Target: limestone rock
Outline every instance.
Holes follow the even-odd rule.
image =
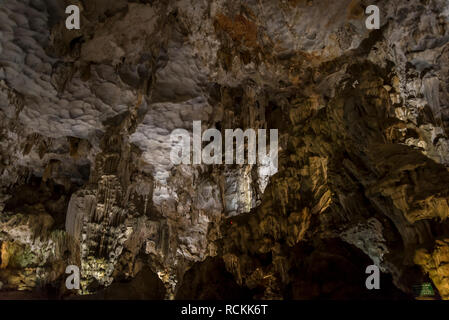
[[[442,298],[448,299],[449,175],[449,6],[446,0],[375,1],[381,12],[381,29],[369,31],[365,25],[366,0],[284,1],[279,0],[75,1],[81,11],[81,29],[65,29],[67,1],[3,0],[0,4],[0,292],[8,297],[62,298],[85,294],[89,298],[116,298],[128,294],[137,298],[230,298],[286,299],[411,298],[413,285],[431,280]],[[170,159],[172,129],[184,129],[191,133],[194,119],[202,122],[202,129],[215,128],[223,134],[226,129],[278,129],[278,167],[269,164],[219,165],[173,164]],[[359,285],[367,264],[379,265],[386,290],[380,295],[367,294]],[[78,265],[81,272],[81,291],[67,292],[64,283],[66,265]],[[203,293],[204,283],[212,283]],[[154,287],[153,295],[146,286]]]

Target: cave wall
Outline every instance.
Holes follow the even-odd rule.
[[[366,30],[364,8],[372,2],[362,0],[322,1],[222,0],[134,1],[3,0],[0,4],[0,193],[1,291],[37,291],[51,286],[61,296],[71,295],[64,287],[66,265],[75,264],[81,268],[81,294],[113,295],[108,288],[127,286],[143,271],[156,274],[166,287],[155,296],[141,294],[145,298],[227,298],[230,293],[245,297],[282,299],[383,297],[358,291],[365,265],[378,264],[385,278],[384,298],[410,298],[413,285],[431,280],[442,298],[449,299],[448,150],[449,83],[448,4],[444,0],[374,1],[381,10],[381,29]],[[173,165],[170,161],[170,133],[177,128],[192,130],[192,120],[201,120],[203,128],[279,129],[279,166],[277,173],[262,165]],[[81,7],[81,30],[66,30],[64,8],[71,3]],[[215,276],[227,283],[225,291],[201,293],[206,281]]]

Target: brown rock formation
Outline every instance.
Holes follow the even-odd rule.
[[[369,31],[365,26],[367,1],[196,0],[168,1],[97,0],[83,1],[4,0],[0,4],[0,297],[61,298],[88,294],[86,298],[185,299],[344,299],[411,298],[414,285],[431,281],[441,298],[449,299],[449,204],[449,111],[449,5],[443,0],[375,1],[381,12],[381,29]],[[191,130],[193,120],[201,120],[203,129],[216,128],[223,133],[228,128],[279,129],[279,165],[276,173],[268,165],[174,165],[170,160],[170,133],[175,129]],[[66,265],[78,265],[81,272],[81,290],[69,293],[64,287]],[[365,288],[365,268],[372,263],[382,269],[381,291],[370,291]],[[66,5],[77,4],[81,10],[81,30],[65,29]]]

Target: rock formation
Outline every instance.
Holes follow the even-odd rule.
[[[340,299],[363,298],[412,299],[414,285],[431,281],[439,297],[449,300],[449,3],[444,0],[377,1],[357,0],[114,0],[1,0],[0,11],[0,297],[88,298],[175,299]],[[264,164],[224,165],[174,165],[170,160],[170,133],[177,128],[191,131],[193,121],[200,120],[204,129],[279,129],[279,161],[277,173]],[[365,267],[375,263],[382,272],[382,290],[365,289]],[[73,3],[81,9],[81,29],[67,30],[65,8]],[[80,266],[81,288],[72,292],[65,287],[67,265]],[[380,29],[367,30],[365,8],[373,3],[380,8]]]

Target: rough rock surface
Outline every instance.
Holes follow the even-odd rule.
[[[66,265],[77,264],[81,271],[81,289],[75,293],[100,298],[123,297],[125,291],[136,298],[227,298],[232,297],[272,299],[343,298],[409,298],[414,284],[432,281],[442,299],[449,299],[449,13],[449,3],[444,0],[377,1],[355,0],[213,0],[126,1],[0,0],[0,295],[23,291],[52,293],[51,297],[73,297],[64,287]],[[277,173],[263,165],[172,165],[170,134],[173,129],[192,129],[192,120],[201,120],[203,128],[279,129],[279,167]],[[382,291],[369,294],[364,286],[366,266],[373,263],[382,269]],[[81,9],[81,30],[65,29],[65,6],[76,3]],[[375,3],[381,10],[381,29],[369,31],[365,26],[365,7]],[[142,288],[136,278],[148,284]]]

